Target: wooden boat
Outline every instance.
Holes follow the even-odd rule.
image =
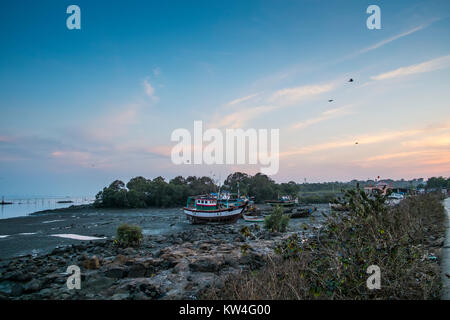
[[[265,217],[263,216],[253,216],[243,215],[244,220],[248,222],[264,222]]]
[[[295,204],[296,204],[294,200],[288,200],[281,199],[279,200],[266,200],[265,202],[270,205],[273,206],[277,206],[288,207],[295,206]]]
[[[224,202],[219,202],[218,199],[210,196],[198,196],[194,197],[188,197],[187,204],[183,209],[186,216],[189,221],[194,224],[201,223],[215,222],[222,223],[234,223],[241,217],[242,213],[247,206],[247,202],[239,204]]]
[[[310,216],[312,212],[314,212],[318,209],[314,207],[315,208],[309,208],[298,210],[290,214],[290,218],[304,218]]]
[[[275,206],[286,207],[291,207],[295,206],[298,202],[298,200],[292,200],[290,196],[282,196],[280,199],[276,200],[266,200],[265,202],[273,207]]]
[[[243,204],[247,201],[249,200],[243,199],[236,194],[232,193],[228,193],[230,194],[221,195],[217,197],[218,199],[219,204],[221,204],[229,206],[238,206]]]
[[[74,202],[71,200],[61,200],[56,202],[59,204],[72,203]]]

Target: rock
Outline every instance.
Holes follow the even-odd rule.
[[[125,300],[129,299],[130,295],[129,293],[118,293],[120,294],[115,294],[110,298],[113,300]]]
[[[147,270],[144,264],[140,263],[134,263],[130,268],[128,273],[128,277],[134,278],[138,278],[146,276],[145,275]]]
[[[120,264],[124,264],[128,260],[124,255],[120,254],[118,254],[114,259],[114,263]]]
[[[136,254],[136,250],[130,247],[123,249],[121,253],[124,255],[128,256],[130,255],[134,255]]]
[[[208,251],[211,250],[212,246],[211,244],[207,243],[203,243],[199,245],[199,249],[204,251]]]
[[[239,259],[234,255],[232,256],[226,257],[224,261],[224,264],[233,268],[238,268],[239,266]]]
[[[82,283],[82,289],[88,289],[90,292],[97,293],[101,291],[105,290],[109,288],[113,285],[115,281],[114,279],[103,276],[91,276],[87,278],[87,280],[86,284]]]
[[[92,258],[89,258],[83,261],[83,267],[86,269],[90,270],[94,270],[99,268],[100,264],[99,260],[97,256],[93,256]]]
[[[261,255],[254,253],[251,252],[244,255],[243,254],[239,260],[239,263],[243,265],[247,265],[251,270],[259,269],[260,268],[265,264],[264,259]]]
[[[215,258],[211,257],[212,258],[201,258],[189,264],[189,267],[192,271],[197,272],[215,272],[219,271],[222,266],[223,263]]]
[[[177,238],[175,239],[174,239],[173,243],[178,244],[182,244],[184,242],[181,238]]]
[[[173,267],[172,272],[174,273],[178,273],[182,272],[187,271],[189,267],[186,263],[187,262],[181,261]]]
[[[40,299],[50,299],[52,295],[53,291],[52,289],[48,288],[44,289],[39,292],[39,295]]]
[[[111,267],[105,271],[104,275],[107,277],[112,278],[122,279],[126,274],[126,270],[124,267],[118,266],[113,266]]]
[[[40,290],[42,286],[42,282],[41,281],[37,279],[33,279],[24,286],[23,289],[25,293],[31,293],[36,292]]]
[[[23,292],[23,286],[20,284],[16,283],[12,286],[10,295],[14,297],[16,297],[20,296]]]

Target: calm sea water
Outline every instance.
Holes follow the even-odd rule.
[[[13,199],[9,199],[5,197],[5,202],[13,202],[13,204],[5,205],[0,205],[0,219],[4,219],[16,217],[25,216],[37,211],[61,208],[65,208],[73,205],[77,205],[88,204],[93,203],[94,199],[87,197],[82,197],[72,198],[68,197],[58,198],[33,198]],[[71,203],[58,203],[58,201],[74,201]]]

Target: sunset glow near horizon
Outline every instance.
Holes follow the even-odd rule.
[[[260,165],[173,165],[170,156],[172,147],[171,134],[177,128],[193,129],[194,121],[201,120],[208,128],[280,129],[280,170],[272,178],[278,182],[312,182],[362,180],[377,178],[408,179],[450,175],[450,1],[375,1],[381,9],[381,30],[369,30],[366,26],[368,2],[360,1],[135,1],[37,1],[3,1],[0,13],[1,34],[0,69],[0,195],[92,195],[115,179],[127,181],[134,176],[173,178],[178,175],[212,175],[223,181],[229,173],[240,171],[255,175]],[[81,30],[68,30],[66,7],[76,3],[81,9]]]

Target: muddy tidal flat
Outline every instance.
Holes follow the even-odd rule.
[[[328,213],[328,205],[318,205],[318,210],[309,218],[292,219],[286,234],[273,233],[263,230],[262,223],[249,223],[241,219],[234,225],[191,225],[186,219],[181,209],[144,209],[122,210],[99,209],[88,206],[42,212],[30,216],[0,220],[0,299],[198,299],[202,290],[211,285],[220,286],[229,274],[248,269],[252,270],[261,267],[278,242],[294,233],[305,238],[309,236],[308,231],[304,231],[304,224],[310,225],[309,230],[320,228],[324,219],[322,213]],[[122,223],[137,224],[143,229],[144,239],[140,248],[118,248],[113,242],[117,227]],[[66,270],[69,265],[78,265],[81,270],[81,290],[68,290],[66,283],[68,276]],[[251,237],[244,237],[239,231],[245,224],[251,231]],[[242,253],[243,244],[248,249]]]

